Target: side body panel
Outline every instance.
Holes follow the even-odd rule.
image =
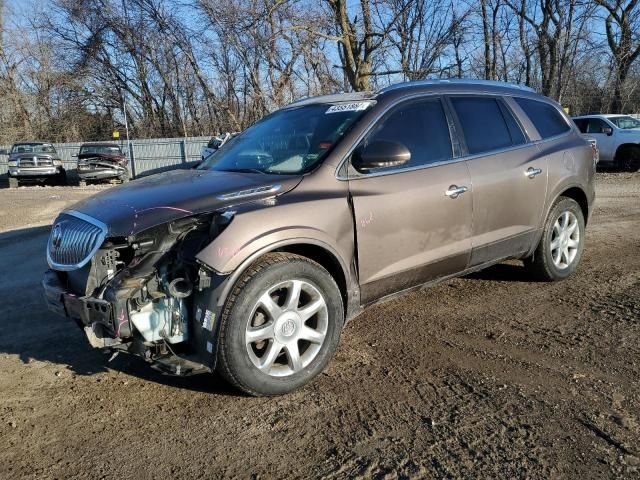
[[[349,181],[355,212],[358,260],[362,302],[369,303],[383,296],[441,277],[462,271],[467,267],[471,245],[472,194],[468,172],[465,162],[453,163],[379,176],[365,177]],[[445,192],[452,185],[467,186],[469,190],[455,198],[446,197]]]
[[[547,190],[548,170],[548,160],[532,143],[519,148],[469,159],[468,165],[473,185],[473,232],[471,241],[473,248],[470,266],[475,266],[490,261],[527,252],[533,243],[541,224]],[[531,178],[527,176],[527,169],[540,169],[541,173]]]
[[[347,184],[336,179],[334,175],[335,167],[324,165],[311,175],[307,175],[295,189],[281,196],[228,208],[235,213],[233,219],[220,235],[197,255],[197,259],[219,273],[236,275],[261,254],[289,245],[312,245],[323,249],[334,257],[342,269],[350,292],[357,288],[357,280],[353,272],[354,237],[352,212],[349,205]]]

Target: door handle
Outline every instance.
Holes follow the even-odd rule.
[[[451,185],[448,190],[445,191],[445,195],[453,199],[457,198],[459,195],[464,193],[469,189],[465,186],[461,186],[459,187],[455,185]]]
[[[536,176],[542,173],[542,169],[538,168],[529,167],[526,171],[525,174],[528,178],[532,179]]]

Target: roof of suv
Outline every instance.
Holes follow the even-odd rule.
[[[458,92],[463,93],[473,92],[482,93],[505,94],[512,95],[516,93],[520,95],[544,98],[529,87],[521,85],[498,81],[463,79],[446,79],[442,80],[421,80],[398,83],[384,88],[375,92],[338,93],[304,98],[290,104],[285,107],[309,105],[314,104],[328,104],[341,102],[373,100],[388,95],[402,94],[411,91],[438,91],[450,93]]]

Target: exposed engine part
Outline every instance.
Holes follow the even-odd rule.
[[[157,342],[163,340],[173,344],[182,342],[186,340],[188,335],[187,326],[187,309],[184,303],[181,299],[176,300],[172,298],[162,298],[150,302],[136,310],[132,310],[129,315],[132,323],[144,338],[145,342]]]
[[[188,279],[184,278],[176,278],[170,282],[167,288],[169,294],[177,299],[188,298],[192,293],[193,289],[193,285]]]

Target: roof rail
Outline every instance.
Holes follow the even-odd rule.
[[[522,90],[524,91],[535,92],[533,88],[527,86],[501,81],[488,80],[470,79],[428,79],[424,80],[419,80],[403,82],[388,86],[380,90],[379,93],[387,92],[401,88],[414,86],[435,85],[449,84],[456,85],[473,85],[498,86]]]

